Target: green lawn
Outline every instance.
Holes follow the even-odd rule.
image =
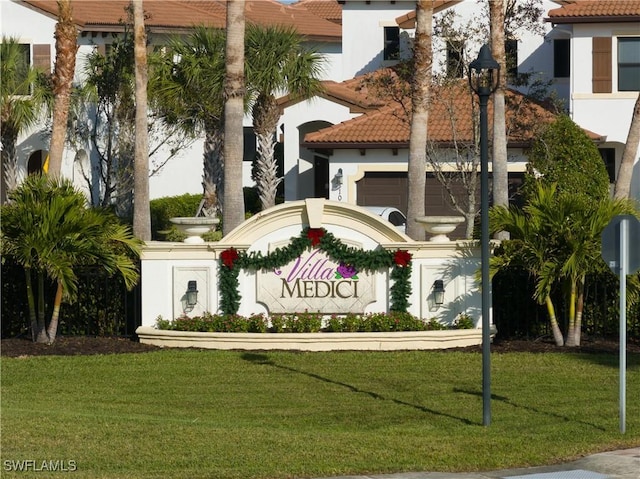
[[[74,461],[76,469],[71,478],[284,478],[409,471],[469,471],[544,464],[606,449],[640,446],[640,355],[628,355],[626,435],[619,432],[617,356],[562,353],[528,354],[492,354],[492,425],[482,427],[481,353],[425,352],[256,353],[185,350],[164,350],[150,353],[101,356],[3,358],[1,368],[2,477],[67,477],[70,473],[8,472],[10,464],[21,461]]]

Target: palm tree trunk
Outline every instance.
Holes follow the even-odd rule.
[[[501,73],[497,89],[493,97],[494,106],[493,129],[492,181],[493,187],[493,204],[508,207],[509,200],[508,189],[508,173],[506,127],[505,110],[506,63],[504,25],[505,17],[504,4],[503,0],[493,0],[489,2],[490,14],[491,38],[492,54],[500,66]],[[496,239],[508,239],[509,235],[505,232],[496,232]]]
[[[244,221],[244,200],[242,187],[243,173],[243,133],[244,95],[245,91],[244,78],[244,37],[245,29],[244,0],[227,0],[226,27],[226,66],[224,94],[225,98],[224,119],[224,158],[225,162],[224,191],[223,229],[225,235]]]
[[[620,167],[615,185],[614,194],[614,198],[628,198],[630,194],[630,189],[633,173],[633,167],[636,157],[640,140],[640,93],[636,99],[626,143],[624,148]]]
[[[58,280],[57,287],[51,319],[48,327],[47,332],[48,344],[53,344],[56,338],[59,320],[59,313],[61,305],[62,300],[63,288],[62,283]]]
[[[134,45],[135,67],[135,128],[134,185],[133,233],[138,238],[148,242],[151,238],[151,228],[149,190],[149,157],[147,111],[147,86],[148,80],[146,38],[144,19],[143,0],[132,0],[134,16]]]
[[[417,218],[425,215],[426,153],[428,134],[427,128],[428,122],[430,94],[430,86],[432,78],[433,55],[432,48],[433,0],[419,0],[416,5],[416,26],[414,48],[414,59],[415,65],[412,83],[412,116],[410,126],[410,137],[408,167],[408,184],[407,235],[416,240],[424,240],[425,232],[421,225],[416,222]]]
[[[38,310],[37,314],[36,337],[36,342],[41,343],[47,343],[48,339],[46,330],[45,315],[44,282],[44,273],[40,271],[37,273],[38,279]]]
[[[55,28],[56,48],[56,58],[53,79],[53,87],[55,97],[53,111],[53,125],[50,145],[48,174],[58,177],[61,173],[62,159],[66,135],[67,123],[72,84],[74,76],[77,50],[77,30],[72,18],[71,0],[58,0],[58,21]]]
[[[203,158],[203,182],[202,180],[204,202],[202,212],[206,216],[216,216],[223,210],[224,200],[224,168],[223,145],[223,135],[222,129],[218,126],[212,125],[206,128]]]
[[[567,334],[567,340],[565,344],[567,346],[576,346],[575,341],[576,315],[576,306],[577,290],[576,279],[572,277],[571,279],[569,305],[569,322]]]
[[[277,164],[275,158],[275,139],[278,119],[279,119],[279,109],[275,99],[272,95],[260,95],[255,104],[253,110],[254,129],[257,137],[257,155],[255,167],[255,179],[259,196],[263,210],[275,206],[277,189],[280,180],[277,175]]]
[[[8,122],[3,121],[1,131],[1,140],[2,148],[0,153],[2,164],[2,203],[7,197],[8,193],[17,187],[18,183],[18,178],[17,157],[16,146],[18,135],[18,131]]]
[[[564,339],[556,318],[555,309],[550,296],[547,295],[545,299],[546,304],[553,335],[555,342],[557,346],[564,346]]]
[[[32,341],[35,342],[37,337],[38,329],[38,323],[36,313],[35,300],[32,285],[32,281],[31,268],[25,266],[25,277],[27,297],[28,306],[29,312],[29,316],[31,328]]]
[[[578,283],[578,288],[576,306],[576,315],[574,333],[574,346],[580,346],[581,342],[581,323],[583,314],[584,306],[584,298],[585,278],[584,274],[580,279]]]

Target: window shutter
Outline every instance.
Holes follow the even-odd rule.
[[[611,37],[594,37],[592,40],[592,93],[612,93],[612,41]]]
[[[50,44],[33,44],[33,67],[46,73],[51,73],[51,61]]]

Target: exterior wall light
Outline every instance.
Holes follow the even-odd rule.
[[[197,304],[198,298],[197,281],[193,280],[188,281],[188,285],[185,297],[187,307],[191,309]]]
[[[440,305],[444,304],[444,296],[445,292],[443,280],[435,280],[433,284],[433,290],[434,302],[436,305]]]

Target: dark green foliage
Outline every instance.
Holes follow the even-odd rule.
[[[185,194],[180,196],[166,197],[155,199],[150,201],[151,216],[152,240],[167,240],[166,235],[173,227],[170,218],[175,217],[188,217],[196,215],[202,196],[201,194]]]
[[[542,183],[548,186],[556,182],[559,195],[568,194],[574,196],[583,196],[597,201],[609,197],[609,182],[604,163],[594,143],[581,128],[568,117],[563,115],[545,129],[539,139],[533,145],[530,153],[524,185],[524,193],[526,198],[530,198],[535,195],[538,184]]]

